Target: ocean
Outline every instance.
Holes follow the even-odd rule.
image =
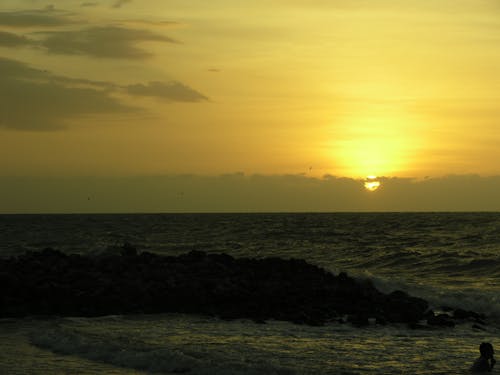
[[[0,215],[0,257],[9,257],[50,247],[67,253],[96,254],[115,251],[126,242],[140,250],[173,256],[198,249],[210,253],[227,253],[235,257],[261,258],[271,256],[304,259],[336,274],[343,271],[356,278],[369,279],[383,292],[402,290],[427,300],[435,311],[446,310],[446,306],[484,313],[490,317],[484,327],[473,327],[473,322],[465,322],[453,328],[411,329],[405,325],[354,327],[349,324],[331,323],[319,328],[279,321],[260,324],[244,320],[227,321],[205,316],[175,314],[108,316],[93,318],[71,317],[36,317],[0,320],[0,374],[143,374],[147,373],[188,374],[465,374],[478,355],[478,345],[485,340],[500,348],[500,213],[362,213],[284,214],[165,214],[75,215]]]

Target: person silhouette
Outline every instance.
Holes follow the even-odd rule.
[[[480,356],[474,363],[471,368],[471,372],[491,372],[496,362],[493,356],[494,354],[494,350],[492,344],[484,342],[479,345]]]

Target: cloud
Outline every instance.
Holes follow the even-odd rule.
[[[111,6],[114,8],[120,8],[124,5],[131,2],[133,0],[118,0]]]
[[[133,95],[155,97],[173,101],[188,102],[196,102],[208,100],[208,98],[195,90],[179,82],[174,81],[166,83],[158,82],[150,82],[146,85],[142,84],[136,84],[127,86],[126,88],[129,94]]]
[[[21,130],[57,130],[66,128],[69,120],[92,114],[119,113],[127,113],[140,110],[134,107],[124,104],[114,97],[113,93],[126,93],[136,96],[156,97],[179,102],[197,102],[209,99],[204,95],[179,82],[152,82],[146,85],[140,84],[121,86],[111,82],[74,78],[53,74],[47,71],[36,69],[18,61],[4,58],[0,58],[0,122],[0,127]]]
[[[72,21],[62,13],[54,10],[52,6],[42,10],[16,11],[6,11],[0,12],[0,26],[17,27],[29,27],[38,26],[49,27],[60,26],[69,24]]]
[[[109,91],[97,88],[103,83],[83,80],[76,80],[60,76],[55,76],[45,71],[34,69],[18,61],[0,58],[0,113],[0,127],[21,130],[56,130],[66,128],[68,120],[87,115],[109,113],[121,113],[132,112],[134,108],[124,105],[110,95]],[[80,87],[74,84],[87,82],[87,87]]]
[[[0,184],[7,199],[0,200],[0,212],[181,212],[296,212],[383,211],[500,211],[500,176],[485,177],[473,176],[450,176],[420,180],[397,178],[384,178],[382,187],[374,193],[364,190],[362,181],[349,178],[326,177],[321,179],[298,175],[252,175],[235,174],[219,176],[175,175],[163,176],[80,178],[18,178],[0,177]],[[37,194],[33,194],[33,190],[24,187],[37,186]]]
[[[103,81],[99,81],[68,77],[55,75],[47,71],[33,68],[24,63],[14,60],[0,57],[0,80],[11,79],[16,79],[26,81],[49,81],[64,85],[86,85],[91,87],[112,90],[121,87],[110,82]]]
[[[2,31],[0,31],[0,46],[7,47],[12,47],[29,46],[33,44],[33,41],[23,36],[20,36],[16,34]]]
[[[125,25],[135,27],[154,27],[156,30],[160,28],[169,28],[169,29],[183,26],[183,24],[178,22],[172,21],[160,21],[148,20],[134,19],[129,19],[125,20],[116,21],[121,25]]]
[[[48,73],[44,71],[32,68],[25,64],[15,60],[0,57],[0,80],[11,79],[35,79],[44,77],[48,78]]]
[[[114,26],[106,26],[104,27],[95,27],[84,29],[77,31],[63,31],[46,33],[47,37],[40,44],[48,49],[48,53],[74,55],[86,55],[103,58],[125,58],[142,59],[150,56],[150,54],[137,46],[138,42],[153,41],[172,43],[176,43],[176,41],[168,37],[151,32],[147,30],[130,29]]]

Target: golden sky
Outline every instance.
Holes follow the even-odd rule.
[[[358,178],[370,175],[419,178],[460,174],[496,175],[500,173],[500,68],[500,3],[495,0],[125,0],[81,0],[77,1],[1,0],[0,7],[0,175],[5,176],[134,176],[187,174],[214,175],[238,172],[267,175],[304,174],[318,177],[330,175]]]

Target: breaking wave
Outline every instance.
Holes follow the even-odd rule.
[[[211,353],[195,352],[185,353],[178,349],[161,348],[125,337],[111,340],[95,335],[87,334],[66,329],[57,328],[52,330],[35,332],[31,336],[31,343],[38,347],[49,350],[57,354],[72,355],[116,366],[155,373],[186,373],[200,375],[216,374],[225,375],[258,375],[262,374],[277,375],[291,375],[297,373],[291,369],[278,366],[268,363],[252,363],[244,358],[239,362],[225,358],[218,358]]]
[[[496,290],[481,290],[477,288],[441,288],[426,284],[410,283],[405,279],[378,277],[366,273],[362,276],[371,280],[378,289],[386,293],[398,290],[402,290],[414,296],[422,298],[428,301],[432,309],[440,309],[447,306],[454,308],[460,308],[486,314],[492,318],[495,322],[500,322],[500,296]]]

